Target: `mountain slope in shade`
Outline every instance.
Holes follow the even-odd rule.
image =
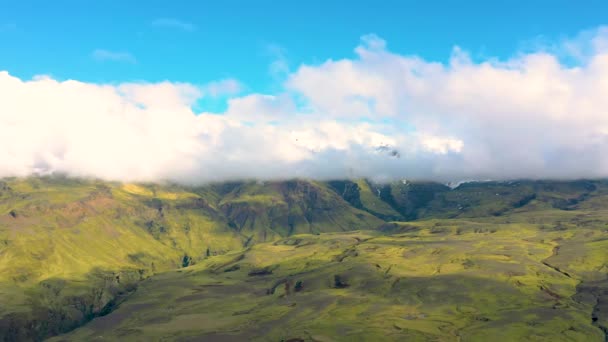
[[[388,204],[406,220],[437,218],[456,218],[498,216],[524,211],[545,210],[549,209],[570,210],[587,208],[592,205],[597,209],[608,208],[608,203],[602,200],[608,196],[608,182],[603,180],[553,181],[541,181],[520,180],[516,181],[469,182],[452,189],[442,184],[427,182],[417,182],[401,181],[384,184],[375,184],[369,183],[373,193],[384,202]]]
[[[354,207],[364,210],[383,220],[392,221],[402,220],[405,218],[397,210],[382,198],[380,190],[376,188],[368,181],[364,179],[359,179],[357,180],[342,180],[326,182],[330,187],[339,194]]]
[[[316,182],[297,180],[278,182],[252,182],[242,184],[223,196],[218,204],[218,208],[229,221],[230,226],[242,234],[250,237],[257,241],[264,241],[281,236],[286,236],[298,233],[316,233],[345,231],[361,229],[372,229],[383,223],[380,219],[351,205],[324,184]]]

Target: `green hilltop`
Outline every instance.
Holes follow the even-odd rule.
[[[493,337],[502,340],[605,340],[608,323],[608,251],[608,181],[526,181],[465,183],[454,189],[438,183],[402,181],[379,185],[367,180],[314,181],[298,180],[264,182],[249,181],[193,186],[169,184],[129,184],[55,177],[6,178],[0,182],[0,339],[7,341],[40,340],[57,335],[53,340],[119,340],[304,341],[407,340],[483,341]]]

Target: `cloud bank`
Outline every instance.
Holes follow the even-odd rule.
[[[165,82],[110,85],[55,80],[45,76],[26,81],[0,71],[0,177],[59,172],[67,175],[126,181],[172,181],[194,183],[248,178],[273,179],[304,177],[319,179],[362,177],[384,180],[403,178],[448,181],[468,179],[567,178],[608,177],[608,28],[599,28],[551,48],[517,54],[506,60],[492,59],[474,63],[465,51],[455,47],[448,64],[392,53],[383,40],[373,35],[363,36],[353,59],[329,60],[319,65],[303,65],[287,75],[280,94],[238,94],[242,87],[234,80],[217,81],[204,85]],[[218,93],[232,94],[224,113],[196,112],[192,109],[198,100]]]

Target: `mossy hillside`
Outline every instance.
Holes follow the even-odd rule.
[[[425,218],[454,218],[503,216],[513,213],[553,209],[568,210],[588,209],[592,208],[596,210],[607,209],[608,187],[607,182],[602,180],[558,181],[523,181],[487,182],[475,182],[465,183],[453,189],[437,183],[400,181],[387,184],[371,184],[372,188],[384,202],[389,204],[404,217],[409,220]]]
[[[198,206],[187,207],[187,199],[197,199],[193,194],[182,193],[145,195],[134,193],[131,186],[108,187],[100,191],[100,185],[91,183],[78,186],[71,184],[64,189],[47,186],[44,191],[23,194],[15,190],[11,197],[2,202],[5,211],[14,212],[0,218],[4,246],[0,266],[8,268],[14,268],[13,272],[2,272],[3,276],[25,281],[30,280],[35,281],[53,276],[65,276],[70,273],[83,274],[94,268],[116,265],[135,267],[151,267],[151,263],[156,261],[156,266],[163,269],[163,263],[176,264],[183,253],[202,255],[207,248],[220,252],[241,247],[243,238],[234,232],[227,230],[210,215]],[[31,274],[18,271],[37,270]],[[65,193],[71,193],[73,197],[65,198]]]
[[[335,299],[328,323],[314,322],[315,339],[340,334],[323,332],[343,316],[342,327],[352,337],[371,337],[386,328],[410,339],[454,338],[436,333],[436,323],[417,319],[411,324],[425,329],[386,326],[380,322],[353,329],[367,312],[392,312],[403,291],[385,292],[394,285],[383,278],[375,281],[376,264],[385,270],[387,260],[395,264],[388,273],[400,271],[405,277],[421,279],[420,286],[435,288],[434,296],[463,298],[480,286],[488,298],[475,302],[476,311],[510,302],[505,298],[492,299],[480,282],[505,287],[500,289],[515,296],[512,312],[534,307],[541,311],[524,313],[532,322],[498,319],[462,320],[462,335],[477,324],[495,324],[513,330],[513,336],[529,336],[537,317],[553,316],[537,305],[536,297],[573,301],[570,305],[555,304],[560,315],[565,311],[597,326],[607,326],[602,304],[605,285],[605,235],[608,220],[605,181],[469,183],[452,190],[441,185],[423,184],[409,186],[408,200],[416,216],[428,219],[424,221],[385,223],[371,214],[389,218],[368,208],[374,206],[386,214],[403,209],[384,190],[397,194],[394,183],[383,189],[379,198],[375,187],[364,181],[350,182],[357,185],[360,207],[356,207],[326,183],[297,180],[284,182],[240,182],[191,187],[168,184],[123,184],[55,177],[34,177],[27,179],[5,179],[0,184],[0,331],[21,340],[35,339],[66,331],[130,302],[138,283],[151,275],[160,280],[164,272],[180,268],[199,270],[212,280],[224,271],[204,269],[210,260],[225,261],[227,274],[247,273],[232,280],[248,284],[254,279],[274,279],[274,284],[293,274],[306,274],[299,296],[312,284],[319,284],[307,300],[314,302],[319,294],[334,296],[336,288],[347,294],[363,282],[374,282],[371,293],[376,293],[380,311],[345,306],[352,298]],[[291,307],[273,307],[274,302],[263,301],[264,311],[283,322]],[[382,242],[367,252],[344,243],[353,240],[360,244]],[[353,238],[343,231],[378,228]],[[441,286],[444,282],[467,289],[462,294]],[[437,317],[449,316],[450,309],[440,309]],[[274,290],[279,297],[284,289],[282,282]],[[432,305],[434,299],[425,297],[418,301]],[[315,306],[301,309],[313,316]],[[565,334],[575,334],[580,329],[573,326]],[[294,279],[289,291],[294,292],[298,279]],[[191,324],[186,315],[179,324]],[[474,330],[468,338],[482,335]],[[369,263],[351,263],[368,258]]]
[[[35,339],[69,329],[100,312],[121,292],[125,291],[142,279],[154,273],[181,267],[184,256],[189,255],[194,260],[241,247],[246,239],[197,206],[196,195],[182,191],[150,191],[142,186],[116,184],[101,182],[50,178],[16,179],[4,181],[0,195],[0,300],[0,331],[11,329],[20,337]],[[66,310],[78,301],[86,301],[78,310]],[[102,291],[103,295],[92,296],[91,291]],[[43,326],[41,322],[48,322],[51,327]],[[123,280],[115,284],[117,276]]]
[[[121,293],[149,275],[194,264],[206,258],[249,246],[258,241],[271,241],[299,232],[316,233],[375,227],[383,222],[366,212],[353,208],[321,183],[296,181],[261,184],[254,182],[190,187],[168,184],[124,184],[53,176],[5,179],[0,185],[0,298],[3,304],[0,309],[0,325],[28,335],[14,335],[34,339],[63,331],[101,312]],[[93,310],[67,311],[62,309],[81,299],[92,302]],[[49,321],[50,328],[38,324],[34,330],[26,328],[30,323]],[[92,297],[89,292],[103,289],[103,296]],[[106,281],[122,274],[121,284]]]
[[[346,201],[356,208],[366,211],[384,220],[402,220],[405,218],[389,204],[380,198],[380,191],[372,189],[370,182],[364,179],[357,179],[355,180],[336,180],[327,182],[328,185],[339,195]]]
[[[357,229],[370,229],[382,223],[382,221],[369,213],[351,206],[333,191],[322,183],[297,180],[281,182],[249,182],[235,188],[224,196],[219,203],[219,207],[230,222],[231,226],[243,234],[250,236],[256,241],[267,241],[278,237],[301,233],[316,233],[342,231],[347,231]],[[255,231],[258,235],[250,235]]]
[[[374,193],[372,188],[367,180],[361,179],[357,179],[356,183],[360,190],[360,194],[361,200],[363,207],[378,216],[384,218],[388,220],[394,220],[403,219],[401,215],[385,201],[382,201],[378,193],[379,192]]]
[[[592,322],[595,303],[580,296],[580,284],[591,276],[588,270],[605,268],[605,253],[597,253],[596,244],[606,238],[606,231],[573,226],[569,231],[544,229],[542,224],[508,223],[468,220],[436,220],[408,222],[408,228],[392,235],[364,231],[315,235],[297,235],[270,243],[260,243],[241,251],[209,258],[191,267],[158,275],[143,282],[138,290],[114,312],[55,340],[86,340],[96,338],[103,340],[241,340],[279,341],[298,338],[306,341],[407,340],[484,341],[490,339],[508,340],[603,341],[604,335]],[[568,249],[573,248],[579,253],[570,260]]]

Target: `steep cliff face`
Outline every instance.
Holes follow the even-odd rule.
[[[379,218],[386,221],[393,221],[404,220],[405,218],[395,207],[394,201],[390,198],[382,197],[382,193],[379,187],[374,185],[367,180],[362,179],[356,180],[347,180],[331,181],[326,183],[343,198],[353,206],[359,209],[366,211]]]

